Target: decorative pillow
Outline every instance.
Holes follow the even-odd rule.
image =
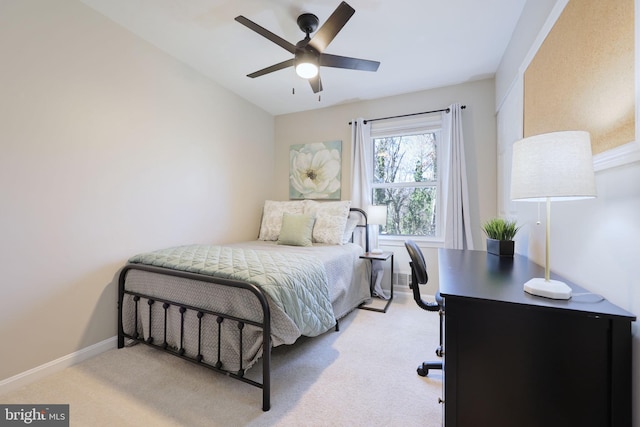
[[[312,246],[312,232],[315,220],[314,218],[309,215],[303,214],[291,214],[285,213],[283,216],[281,229],[277,243],[281,245],[302,246]]]
[[[359,221],[357,218],[347,218],[344,233],[343,232],[342,244],[345,244],[351,241],[352,235]]]
[[[278,201],[266,200],[264,207],[259,236],[259,240],[268,240],[273,241],[278,240],[282,224],[283,213],[298,214],[303,214],[304,212],[305,201]]]
[[[307,201],[304,212],[316,218],[316,221],[313,230],[313,241],[318,243],[337,244],[342,244],[343,236],[345,230],[347,219],[349,215],[350,201],[328,202],[323,202]]]

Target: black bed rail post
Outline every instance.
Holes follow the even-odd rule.
[[[263,381],[262,385],[263,395],[263,411],[269,411],[271,406],[270,401],[271,377],[271,373],[270,369],[271,365],[271,352],[272,346],[271,339],[270,310],[268,302],[263,292],[256,285],[250,285],[247,289],[251,291],[256,297],[260,303],[262,308],[263,314],[262,331],[263,329],[263,354],[262,358],[263,374]]]
[[[167,335],[167,326],[168,310],[170,306],[170,304],[165,302],[162,306],[164,310],[164,325],[163,330],[164,328],[163,341],[163,348],[168,348]]]
[[[262,385],[263,395],[263,411],[269,411],[271,406],[270,401],[271,377],[271,373],[270,369],[271,365],[271,351],[272,347],[271,338],[271,327],[270,322],[271,318],[269,305],[264,293],[256,285],[250,285],[246,289],[251,291],[256,297],[260,303],[262,308],[263,314],[262,331],[263,329],[263,354],[262,358],[263,374],[263,381]]]
[[[149,331],[149,335],[146,341],[149,343],[154,343],[152,318],[153,306],[155,304],[155,300],[148,297],[147,302],[147,303],[149,307],[148,317]]]
[[[217,326],[217,360],[215,364],[216,368],[220,368],[222,367],[222,363],[221,358],[222,352],[221,348],[222,344],[222,324],[224,320],[223,316],[218,316],[216,320]]]
[[[203,358],[202,349],[202,319],[204,315],[205,314],[201,311],[197,311],[198,325],[198,347],[197,362],[202,362]]]
[[[369,252],[369,237],[368,220],[366,212],[362,209],[353,207],[351,207],[349,212],[357,212],[362,216],[364,220],[364,224],[358,224],[357,227],[364,227],[365,233],[365,252]]]
[[[125,276],[126,266],[121,271],[119,275],[118,292],[118,331],[117,348],[124,348],[124,337],[123,314],[123,304],[124,294]]]
[[[266,300],[262,301],[265,297],[262,297],[261,302],[264,314],[263,329],[263,407],[263,411],[268,411],[270,408],[270,387],[271,379],[270,381],[271,351],[272,346],[271,344],[270,321],[270,313],[268,304]]]

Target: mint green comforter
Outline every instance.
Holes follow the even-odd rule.
[[[325,332],[334,326],[336,322],[329,295],[327,274],[321,261],[313,257],[300,254],[282,253],[274,251],[247,249],[224,246],[198,245],[187,245],[137,255],[131,258],[128,262],[151,265],[223,278],[245,281],[258,286],[269,296],[271,301],[287,314],[300,330],[303,336],[316,336]]]

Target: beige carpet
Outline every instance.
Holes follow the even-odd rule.
[[[415,374],[417,365],[425,359],[437,359],[434,353],[438,340],[438,318],[436,313],[428,313],[418,308],[408,293],[397,293],[386,314],[357,309],[342,320],[340,332],[331,331],[313,339],[301,339],[295,345],[279,347],[273,350],[272,393],[272,409],[266,413],[261,410],[262,390],[142,345],[111,350],[35,383],[0,396],[0,403],[54,404],[70,403],[70,426],[441,426],[443,407],[437,402],[442,393],[442,372],[433,370],[426,379]]]

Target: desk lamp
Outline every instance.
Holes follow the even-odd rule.
[[[534,278],[524,284],[524,291],[530,294],[555,299],[571,299],[571,288],[563,282],[556,280],[550,280],[550,219],[551,201],[563,201],[596,197],[596,190],[590,139],[589,133],[582,131],[562,131],[531,136],[513,144],[511,191],[511,198],[515,201],[546,201],[546,243],[545,278]]]
[[[370,247],[371,248],[371,253],[378,254],[384,252],[378,247],[379,225],[386,225],[387,219],[387,205],[370,205],[367,209],[367,218],[368,224],[370,224],[372,228]]]

